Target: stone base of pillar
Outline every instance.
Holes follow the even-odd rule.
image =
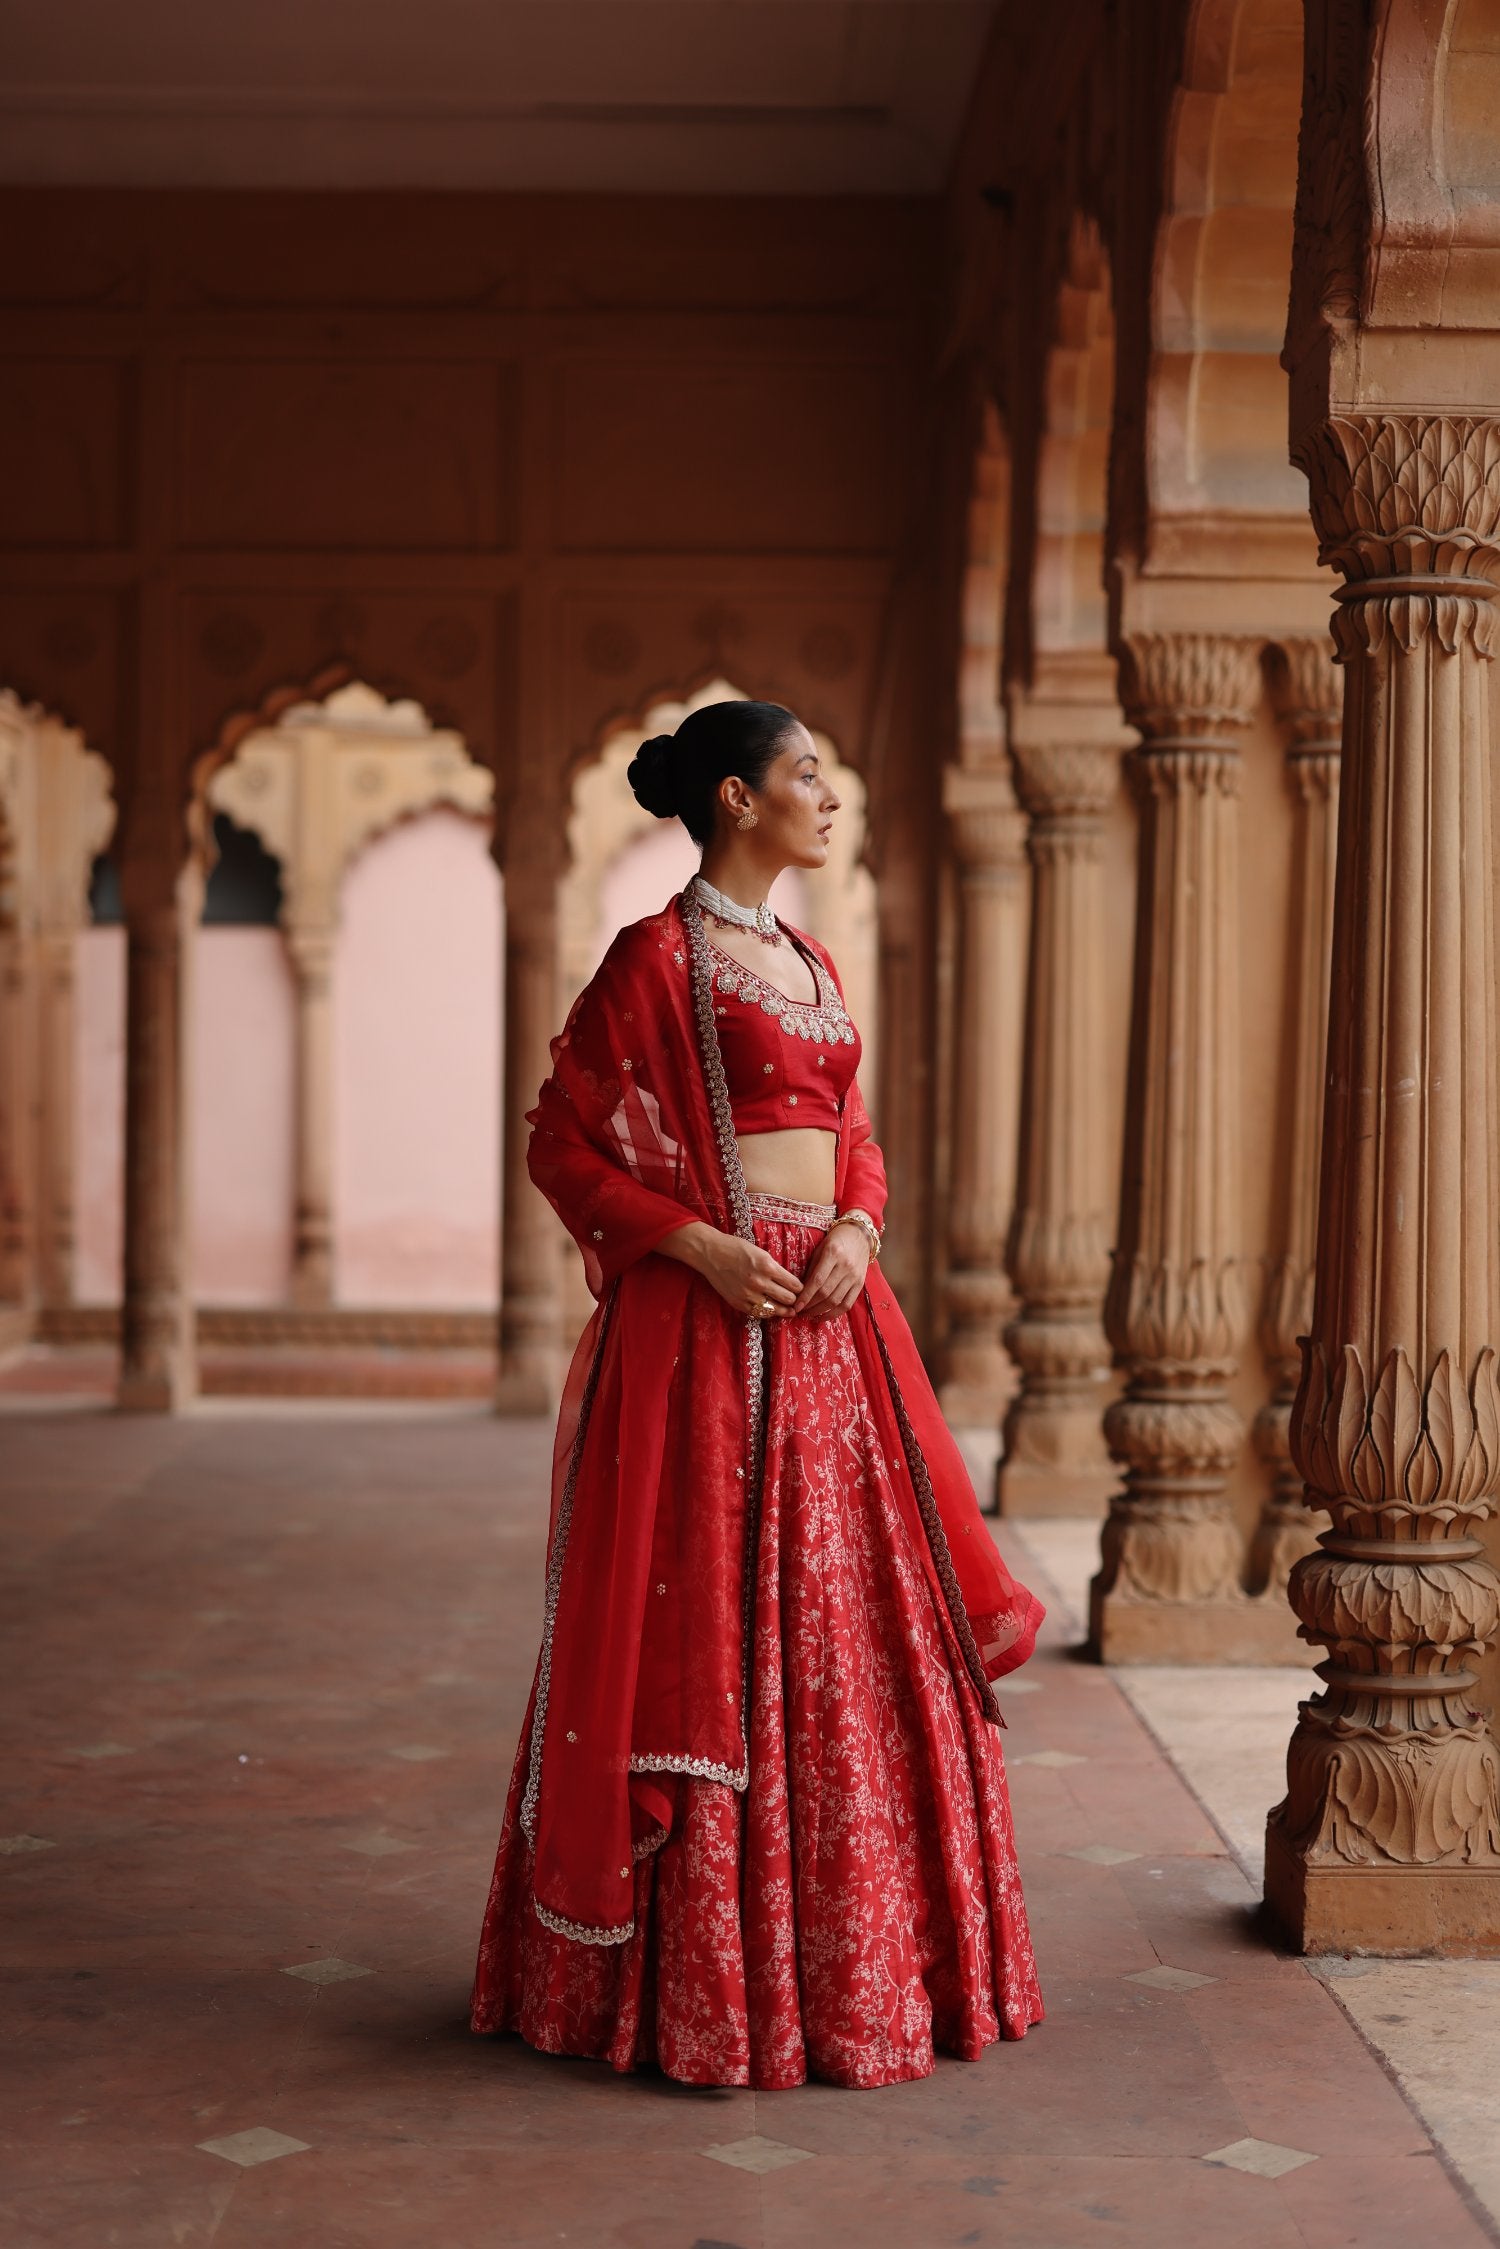
[[[118,1412],[130,1413],[178,1414],[187,1410],[199,1395],[196,1364],[187,1357],[146,1367],[122,1369],[115,1402]]]
[[[332,1309],[333,1303],[331,1275],[326,1269],[308,1268],[294,1270],[289,1287],[289,1303],[298,1311],[316,1311]]]
[[[1118,1471],[1110,1461],[1094,1466],[1001,1457],[995,1465],[993,1512],[1010,1519],[1050,1519],[1070,1517],[1102,1521],[1107,1514],[1111,1495],[1118,1484]]]
[[[502,1369],[497,1379],[494,1395],[494,1411],[498,1416],[518,1418],[537,1416],[550,1417],[556,1413],[559,1401],[558,1385],[549,1370],[535,1366],[511,1365]]]
[[[1267,1909],[1296,1950],[1309,1955],[1337,1952],[1390,1958],[1500,1956],[1500,1866],[1309,1866],[1290,1849],[1274,1811],[1267,1825],[1264,1892]]]
[[[1249,1596],[1231,1600],[1149,1601],[1103,1590],[1102,1572],[1090,1586],[1089,1652],[1101,1663],[1121,1665],[1311,1665],[1317,1654],[1295,1636],[1297,1620],[1281,1595],[1269,1600]]]

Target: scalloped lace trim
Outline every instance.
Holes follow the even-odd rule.
[[[739,1790],[747,1788],[749,1779],[748,1764],[738,1768],[688,1755],[667,1753],[632,1753],[628,1768],[634,1772],[666,1771],[725,1783]]]

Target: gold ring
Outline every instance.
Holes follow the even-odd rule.
[[[773,1315],[775,1310],[775,1306],[772,1300],[766,1299],[762,1301],[759,1317],[767,1317]]]

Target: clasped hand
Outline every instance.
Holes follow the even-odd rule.
[[[705,1228],[711,1238],[700,1245],[701,1270],[723,1299],[735,1310],[752,1316],[825,1318],[850,1309],[863,1288],[870,1257],[869,1246],[860,1229],[849,1223],[829,1228],[801,1280],[756,1243]]]

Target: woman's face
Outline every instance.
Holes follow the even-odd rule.
[[[786,734],[761,788],[751,795],[759,825],[746,836],[760,854],[777,859],[781,864],[815,869],[825,865],[832,821],[841,801],[821,768],[818,751],[806,729],[798,724]]]

